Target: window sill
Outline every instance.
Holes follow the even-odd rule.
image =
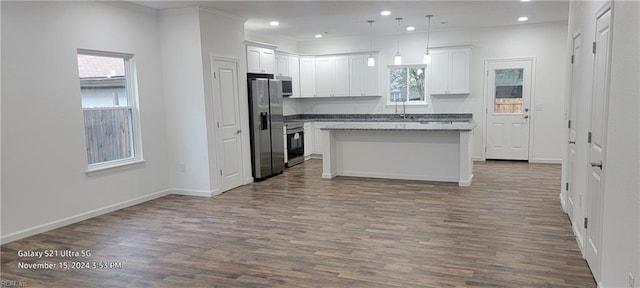
[[[428,103],[424,102],[412,102],[414,103],[409,102],[405,102],[405,106],[428,106]],[[393,107],[397,105],[393,102],[387,102],[386,105],[388,107]],[[398,102],[397,106],[400,107],[402,107],[402,102]]]
[[[142,159],[129,159],[125,161],[117,161],[109,162],[102,164],[94,165],[88,168],[85,172],[87,176],[95,176],[109,174],[125,170],[134,169],[132,168],[142,167],[146,165],[146,161]]]

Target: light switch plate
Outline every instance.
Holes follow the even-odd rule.
[[[542,104],[538,104],[536,105],[535,106],[535,110],[538,111],[544,111],[544,105]]]

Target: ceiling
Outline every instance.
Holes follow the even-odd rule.
[[[306,41],[313,40],[315,34],[323,34],[327,37],[342,37],[377,34],[396,34],[398,27],[395,17],[403,17],[400,28],[403,33],[423,32],[427,30],[427,15],[432,13],[432,31],[481,27],[490,27],[561,21],[566,21],[568,17],[569,0],[553,1],[533,0],[528,2],[512,1],[338,1],[237,1],[129,1],[136,4],[157,9],[164,9],[197,6],[208,7],[246,18],[245,29],[252,32],[270,35],[286,36],[296,41]],[[393,13],[389,16],[380,16],[381,10],[388,10]],[[529,21],[521,23],[516,20],[521,16],[527,16]],[[403,29],[407,26],[415,26],[415,32],[407,32]],[[269,21],[279,21],[280,25],[276,27],[269,26]],[[372,28],[366,20],[376,20]]]

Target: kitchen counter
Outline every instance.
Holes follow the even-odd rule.
[[[430,181],[455,182],[460,186],[470,186],[473,176],[472,172],[473,164],[471,158],[474,123],[430,123],[426,124],[412,123],[345,123],[332,125],[322,128],[323,168],[322,178],[329,179],[340,176],[398,179]]]
[[[377,122],[373,123],[349,123],[330,125],[320,129],[325,130],[375,130],[398,131],[471,131],[475,127],[475,123],[463,122],[434,122],[422,123],[418,122],[404,123],[392,123]]]
[[[399,114],[301,114],[285,116],[285,122],[301,121],[304,122],[421,122],[425,121],[434,122],[472,122],[472,113],[427,113],[425,114],[407,114],[403,116]]]

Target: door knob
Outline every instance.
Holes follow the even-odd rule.
[[[527,112],[529,111],[529,108],[525,108],[524,111]]]
[[[602,161],[598,162],[600,163],[591,162],[590,165],[593,167],[599,167],[601,170],[603,166],[602,163]]]
[[[528,119],[529,117],[529,115],[524,115],[524,119]]]
[[[576,144],[576,142],[574,141],[569,141],[569,144]]]
[[[239,129],[238,129],[236,132],[236,134],[239,134],[243,131]]]

